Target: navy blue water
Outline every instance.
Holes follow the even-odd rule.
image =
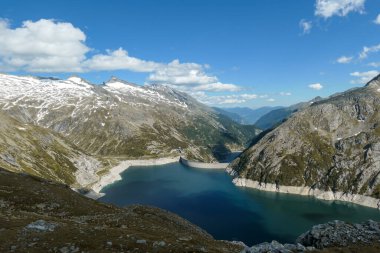
[[[380,221],[380,212],[374,209],[347,203],[340,203],[317,200],[311,197],[267,192],[237,187],[231,183],[232,178],[223,171],[218,170],[194,169],[185,167],[178,163],[157,166],[131,167],[122,173],[122,180],[107,187],[102,191],[107,194],[99,200],[123,207],[134,203],[153,205],[174,212],[206,230],[217,239],[234,240],[239,240],[251,245],[265,241],[277,240],[281,242],[294,242],[298,235],[310,229],[313,225],[337,219],[354,222],[360,222],[371,219]]]

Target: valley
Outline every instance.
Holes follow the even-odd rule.
[[[263,0],[138,0],[112,0],[104,1],[82,0],[0,0],[0,253],[330,253],[380,253],[380,0],[313,0],[309,1]]]
[[[94,247],[111,251],[145,242],[136,246],[140,252],[153,248],[158,253],[161,249],[177,251],[179,246],[191,248],[196,252],[209,248],[208,252],[239,252],[244,249],[247,253],[263,247],[286,247],[312,251],[320,246],[316,244],[300,246],[293,244],[300,235],[316,224],[337,220],[359,223],[372,219],[378,222],[379,199],[377,195],[378,169],[376,156],[379,76],[372,80],[365,87],[289,107],[270,110],[266,115],[270,115],[278,110],[291,111],[280,123],[274,122],[272,128],[262,130],[253,125],[241,125],[232,118],[198,102],[189,95],[163,85],[141,86],[114,78],[102,85],[95,85],[75,76],[65,80],[0,74],[0,119],[0,167],[4,169],[1,174],[20,182],[37,180],[36,191],[44,194],[42,201],[44,207],[37,214],[32,214],[29,204],[22,205],[23,198],[19,195],[21,202],[10,202],[8,194],[15,191],[4,183],[3,214],[10,215],[6,210],[12,204],[12,213],[28,212],[27,219],[6,218],[7,226],[23,230],[35,222],[48,226],[74,229],[76,221],[86,215],[87,222],[81,233],[99,229],[90,224],[99,224],[99,216],[110,224],[126,213],[132,214],[134,222],[139,220],[140,213],[158,212],[159,219],[176,220],[173,216],[149,209],[146,205],[153,205],[178,214],[206,231],[187,223],[179,229],[196,233],[182,241],[149,228],[151,221],[139,232],[134,228],[129,243],[115,248],[113,242],[95,246],[67,237],[73,249]],[[61,192],[78,198],[77,203],[91,203],[101,212],[91,217],[85,209],[80,214],[56,217],[59,207],[53,202],[54,194],[59,200]],[[32,243],[15,246],[25,248],[36,245],[38,249],[64,244],[58,240],[58,244]],[[138,239],[135,233],[150,238],[166,237],[165,244],[157,239]],[[119,234],[112,225],[103,225],[103,229]],[[183,164],[198,167],[209,167],[209,169],[184,167],[179,161],[183,156]],[[264,246],[258,243],[273,240],[280,241]],[[52,195],[46,196],[46,188],[54,187]],[[6,237],[17,238],[5,229]],[[79,194],[101,201],[92,202]],[[61,184],[74,190],[62,190]],[[332,243],[321,248],[331,248]],[[62,213],[72,212],[63,208]],[[164,225],[163,229],[175,230]],[[46,238],[55,237],[54,232]],[[123,209],[100,202],[113,204]],[[52,210],[44,208],[53,205]],[[122,228],[131,227],[125,223]],[[171,237],[174,241],[167,244]],[[358,206],[349,202],[367,206]],[[185,222],[178,220],[174,224]]]

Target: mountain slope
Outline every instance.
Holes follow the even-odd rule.
[[[224,118],[210,108],[198,102],[186,94],[165,86],[157,85],[141,86],[133,84],[114,78],[103,85],[93,85],[77,77],[72,77],[67,80],[45,79],[30,77],[23,77],[0,74],[0,108],[8,114],[24,123],[32,124],[47,128],[59,133],[80,148],[92,155],[109,156],[119,156],[135,158],[164,156],[178,153],[178,148],[182,149],[189,158],[207,161],[215,160],[212,151],[215,145],[223,145],[230,149],[240,149],[256,135],[256,129],[252,127],[247,132],[247,128]]]
[[[364,87],[351,90],[314,103],[292,115],[288,120],[267,134],[257,143],[248,149],[237,159],[232,163],[232,168],[239,177],[253,180],[262,184],[271,183],[280,186],[296,186],[333,192],[342,192],[348,194],[358,194],[380,199],[380,79],[379,75]]]
[[[252,109],[247,107],[243,107],[223,108],[215,108],[216,110],[225,115],[229,117],[238,123],[246,125],[255,124],[257,120],[258,120],[263,116],[274,110],[277,110],[283,107],[279,106],[271,107],[267,106],[265,107],[261,107],[256,109]]]
[[[43,128],[29,124],[25,124],[18,121],[5,114],[4,112],[0,111],[0,166],[11,171],[21,172],[25,172],[48,179],[79,187],[98,180],[96,173],[101,167],[105,167],[105,164],[87,154],[61,136],[48,129]]]
[[[322,98],[318,97],[317,97],[312,100],[308,102],[303,102],[292,105],[288,107],[285,107],[272,110],[265,114],[260,117],[255,123],[255,125],[261,129],[265,130],[273,128],[280,124],[288,118],[295,112],[304,108],[308,106],[312,103],[320,100]]]

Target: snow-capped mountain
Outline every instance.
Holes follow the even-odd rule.
[[[102,85],[94,85],[78,77],[71,77],[66,80],[0,74],[0,107],[4,115],[11,117],[20,124],[24,124],[49,131],[53,134],[60,134],[61,138],[84,154],[101,159],[105,157],[117,157],[130,158],[153,157],[172,155],[178,155],[180,150],[190,158],[206,161],[214,160],[220,150],[242,148],[255,136],[257,129],[252,126],[242,126],[217,113],[210,108],[198,102],[187,94],[163,85],[153,85],[141,86],[113,78]],[[9,153],[0,150],[0,154],[4,157]],[[13,160],[17,161],[17,153],[12,153]]]

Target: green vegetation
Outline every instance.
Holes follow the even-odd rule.
[[[304,176],[305,165],[303,160],[301,157],[293,155],[286,155],[281,162],[280,172],[278,176],[279,184],[282,185],[289,185],[302,186],[304,183],[303,174]]]
[[[373,197],[380,199],[380,184],[378,184],[374,187],[373,191],[372,196]]]

